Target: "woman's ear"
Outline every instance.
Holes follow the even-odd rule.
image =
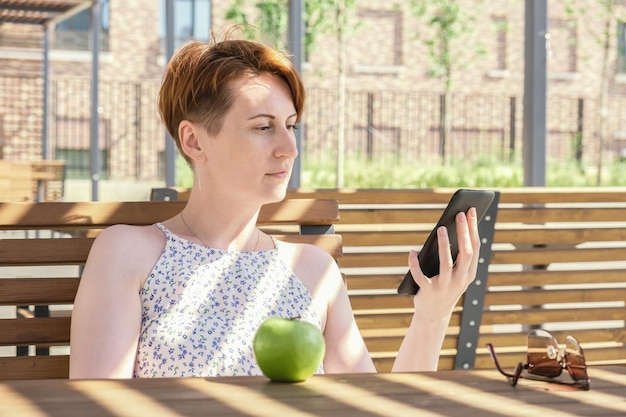
[[[201,158],[202,148],[199,141],[198,128],[195,124],[187,120],[182,120],[179,125],[178,131],[182,150],[186,154],[189,159],[194,160],[198,159],[199,155]]]

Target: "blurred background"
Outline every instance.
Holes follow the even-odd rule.
[[[349,187],[522,186],[525,7],[533,1],[501,0],[494,2],[476,0],[400,1],[378,0],[304,0],[302,9],[303,37],[302,73],[309,94],[301,131],[301,187]],[[166,185],[166,135],[156,109],[156,97],[168,54],[166,38],[167,0],[32,1],[0,0],[0,162],[25,164],[48,174],[47,190],[35,187],[36,198],[73,200],[94,199],[146,199],[150,188]],[[548,166],[547,185],[626,185],[626,0],[549,0],[547,4],[546,60],[545,157]],[[281,48],[288,49],[288,0],[171,0],[170,7],[174,49],[191,39],[207,40],[210,33],[235,23],[253,24],[257,33],[245,33]],[[40,13],[47,3],[64,3],[69,14],[43,26]],[[175,173],[175,186],[190,186],[192,177],[186,165],[178,158]],[[97,122],[92,117],[94,75],[97,79]],[[62,161],[61,167],[32,167],[40,161]],[[93,69],[95,43],[98,47],[97,76]],[[93,18],[100,30],[94,43]],[[97,170],[90,150],[97,147]],[[17,175],[13,164],[2,171]],[[88,190],[96,184],[101,192],[95,195]],[[61,183],[55,190],[52,177]]]

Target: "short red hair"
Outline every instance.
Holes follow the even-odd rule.
[[[221,129],[224,115],[230,108],[233,102],[233,95],[228,83],[241,77],[268,73],[280,76],[289,86],[297,115],[297,122],[301,119],[306,95],[302,79],[285,53],[257,42],[244,40],[225,40],[218,42],[207,43],[196,41],[191,41],[178,50],[168,63],[159,94],[158,105],[161,118],[182,155],[190,162],[181,149],[178,128],[181,121],[188,120],[203,126],[209,134],[216,134]]]

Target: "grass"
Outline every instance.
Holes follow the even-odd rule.
[[[505,163],[486,157],[471,163],[461,160],[450,161],[446,166],[424,162],[413,163],[398,161],[391,157],[370,161],[358,158],[346,159],[344,169],[344,188],[391,188],[486,187],[502,188],[523,186],[524,174],[521,160],[510,163]],[[574,161],[548,161],[546,169],[546,185],[553,187],[588,187],[597,186],[597,171],[594,167],[580,166]],[[324,158],[304,158],[302,162],[301,184],[302,188],[336,188],[336,165],[334,159]],[[626,161],[616,161],[611,163],[607,163],[603,169],[601,181],[601,186],[626,186]],[[183,159],[179,157],[177,161],[177,183],[183,187],[191,187],[193,179],[193,174]]]
[[[470,163],[462,160],[452,161],[445,166],[437,164],[400,162],[390,158],[382,158],[374,161],[368,161],[360,159],[352,159],[345,162],[344,186],[348,188],[425,188],[448,187],[493,187],[502,188],[523,186],[524,177],[522,160],[506,163],[489,158],[480,158],[475,162]],[[546,186],[561,187],[626,186],[626,161],[616,161],[605,165],[602,172],[601,183],[597,185],[597,171],[596,167],[580,166],[574,161],[548,161],[546,165]],[[336,170],[334,160],[318,159],[304,159],[301,181],[303,188],[332,188],[336,186]]]

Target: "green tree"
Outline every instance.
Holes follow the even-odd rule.
[[[428,47],[429,74],[443,81],[443,94],[440,143],[439,150],[442,163],[446,163],[446,143],[450,136],[452,125],[452,115],[450,110],[451,94],[453,90],[455,73],[465,67],[477,57],[485,54],[485,49],[479,44],[475,38],[476,19],[480,12],[479,4],[482,0],[476,1],[474,7],[463,6],[461,0],[410,0],[412,14],[424,23],[425,30],[420,31],[415,35]]]
[[[245,36],[250,39],[257,37],[257,32],[264,36],[269,43],[276,47],[285,49],[287,44],[286,34],[288,27],[288,0],[258,0],[254,1],[246,0],[235,0],[226,13],[226,20],[242,25]],[[332,28],[325,17],[333,13],[333,6],[334,0],[304,0],[304,46],[305,60],[310,54],[314,48],[317,35]],[[251,11],[254,16],[250,16]]]
[[[583,2],[579,0],[562,0],[566,13],[573,18],[579,18],[586,33],[598,44],[601,57],[600,88],[597,96],[595,136],[598,141],[598,154],[596,180],[596,185],[601,185],[604,166],[603,156],[605,144],[608,136],[608,126],[607,119],[609,112],[609,91],[610,81],[617,69],[616,55],[618,38],[618,22],[626,20],[626,12],[624,8],[618,9],[618,0],[587,0]],[[589,23],[600,20],[600,25],[591,27]],[[597,16],[598,20],[587,18],[591,15]]]

